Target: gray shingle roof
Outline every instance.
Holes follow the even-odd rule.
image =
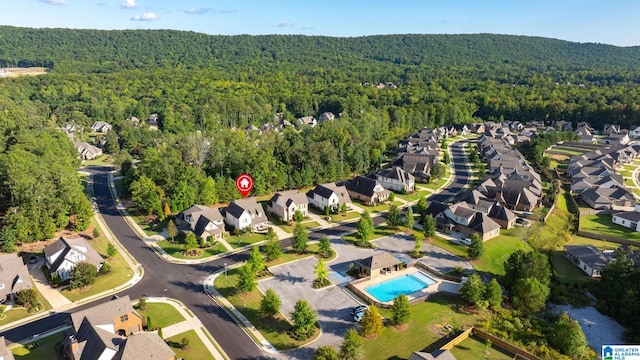
[[[66,256],[72,249],[84,255],[85,259],[78,262],[86,262],[95,266],[98,267],[104,260],[89,244],[85,239],[80,237],[70,238],[60,237],[58,240],[44,249],[45,261],[51,273],[55,272],[64,261]],[[63,252],[55,259],[51,259],[52,256],[61,251]],[[70,259],[66,259],[72,263],[74,262]]]
[[[240,217],[245,210],[251,215],[252,219],[252,224],[256,224],[266,222],[267,218],[265,213],[261,205],[257,203],[255,197],[248,198],[235,200],[226,208],[226,211],[236,218],[240,218]]]
[[[308,198],[305,193],[301,193],[296,190],[292,190],[286,191],[279,192],[273,195],[273,196],[269,201],[269,206],[276,204],[285,208],[289,207],[292,203],[298,205],[304,204],[308,204]]]
[[[78,331],[79,328],[85,318],[91,322],[95,326],[109,324],[113,324],[114,318],[129,313],[133,313],[140,317],[131,304],[129,295],[111,300],[84,310],[72,313],[71,317],[74,328]]]
[[[640,212],[632,211],[628,211],[630,212],[622,212],[614,213],[613,215],[620,218],[634,222],[640,222]]]
[[[151,359],[159,359],[163,360],[175,356],[175,353],[156,333],[142,332],[140,333],[135,333],[127,337],[122,344],[118,353],[114,360],[128,360]]]
[[[379,252],[368,258],[359,261],[359,263],[366,267],[370,269],[378,269],[390,267],[401,263],[403,262],[386,252]]]
[[[596,248],[590,245],[564,245],[565,250],[589,266],[593,269],[600,270],[604,269],[606,266],[612,259],[613,254],[609,255],[606,255]]]
[[[346,182],[345,184],[345,188],[350,191],[367,196],[373,196],[375,192],[375,187],[381,184],[374,179],[358,176],[353,179]],[[388,193],[389,191],[383,189],[382,193]]]
[[[0,298],[5,299],[8,294],[15,293],[22,290],[31,288],[32,286],[27,267],[23,262],[22,258],[15,254],[0,254],[0,284],[4,285],[0,291]]]

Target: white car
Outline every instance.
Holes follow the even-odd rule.
[[[460,239],[460,241],[462,244],[467,246],[471,245],[471,239],[467,237],[468,238],[464,238]]]
[[[356,313],[353,318],[355,322],[360,322],[364,316],[365,312],[366,311],[361,311]]]

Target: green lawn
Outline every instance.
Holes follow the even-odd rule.
[[[219,292],[237,308],[276,349],[281,350],[290,350],[301,346],[307,343],[313,339],[305,341],[298,341],[290,337],[287,333],[291,328],[289,322],[280,314],[274,319],[264,320],[259,313],[260,301],[262,294],[258,289],[246,294],[242,294],[237,291],[238,277],[238,269],[232,269],[225,275],[217,277],[214,285]]]
[[[112,160],[111,156],[107,155],[103,155],[91,160],[86,160],[82,161],[82,165],[87,166],[91,166],[89,165],[95,166],[99,166],[112,165]]]
[[[371,213],[384,211],[388,211],[390,207],[391,204],[388,202],[384,202],[386,203],[379,203],[374,206],[369,206],[360,204],[359,206]],[[397,200],[393,202],[394,205],[399,206],[403,205],[403,203]]]
[[[186,250],[185,244],[179,241],[172,243],[167,240],[162,240],[156,243],[162,248],[170,255],[176,258],[183,259],[198,259],[207,257],[219,254],[227,251],[225,247],[220,243],[208,248],[201,249],[201,254],[197,256],[188,256],[183,254]]]
[[[521,239],[521,228],[517,227],[507,230],[502,229],[499,236],[489,240],[484,243],[484,252],[480,259],[472,261],[474,268],[478,271],[491,273],[497,275],[504,275],[504,263],[513,252],[523,248],[523,242]]]
[[[561,193],[556,196],[556,207],[560,210],[566,211],[567,212],[571,212],[569,206],[570,199],[567,197],[571,196],[568,192],[562,191]]]
[[[380,227],[374,229],[374,232],[369,241],[377,239],[385,236],[389,236],[401,232],[407,229],[403,227],[399,227],[396,229],[391,229],[384,226]],[[342,240],[349,242],[355,245],[359,240],[359,235],[355,232],[350,234],[342,236]]]
[[[484,242],[484,252],[480,259],[470,261],[477,271],[491,273],[497,275],[504,275],[504,269],[503,264],[512,253],[519,249],[522,249],[523,245],[520,233],[520,226],[506,230],[502,229],[499,236]],[[436,236],[434,239],[429,240],[430,243],[449,251],[454,254],[467,259],[467,246],[462,245]]]
[[[432,190],[436,190],[440,188],[447,182],[450,172],[450,167],[446,165],[445,170],[446,168],[445,174],[443,178],[439,179],[435,182],[430,182],[426,184],[421,184],[421,186],[425,186],[424,187]]]
[[[421,350],[442,337],[437,332],[446,333],[442,328],[446,323],[457,329],[466,329],[476,323],[481,316],[460,311],[456,305],[461,303],[456,300],[444,297],[440,297],[412,306],[410,319],[406,330],[402,331],[390,326],[386,327],[377,339],[364,339],[364,359],[408,359],[413,351]],[[390,310],[382,309],[381,314],[387,318],[391,317]],[[458,359],[467,359],[462,356]]]
[[[114,180],[114,185],[118,194],[120,195],[124,193],[125,189],[124,188],[124,179],[121,178],[121,179]]]
[[[609,214],[601,214],[599,215],[588,215],[580,217],[580,230],[599,234],[612,236],[634,241],[640,241],[640,232],[612,223],[612,216]]]
[[[172,349],[176,354],[176,359],[201,360],[207,360],[212,358],[212,355],[198,336],[194,330],[189,330],[189,331],[176,335],[167,339],[167,342]],[[182,350],[180,347],[181,339],[187,337],[189,344],[188,350]]]
[[[16,307],[6,311],[2,314],[2,318],[0,321],[0,325],[5,325],[24,318],[36,314],[28,312],[26,308]],[[42,305],[42,309],[39,311],[47,311],[53,308],[51,306],[48,302],[40,292],[37,292],[37,296],[38,300]],[[35,290],[35,286],[32,282],[32,286]]]
[[[106,260],[111,268],[111,272],[107,274],[102,274],[97,277],[94,284],[82,289],[74,289],[62,290],[61,294],[68,298],[69,300],[74,301],[112,289],[128,281],[133,276],[134,272],[124,259],[122,254],[118,253],[117,255]],[[101,255],[106,258],[107,252],[107,247],[109,243],[108,239],[102,237],[88,241],[96,251]]]
[[[411,202],[419,200],[421,198],[428,196],[433,192],[429,190],[425,190],[425,188],[416,187],[416,191],[410,194],[396,194],[395,196],[406,201]]]
[[[564,284],[570,283],[571,284],[578,283],[578,284],[595,282],[595,280],[582,271],[576,266],[573,264],[564,256],[562,251],[552,251],[552,262],[556,272],[557,280],[559,283]]]
[[[40,360],[44,359],[51,360],[63,360],[64,358],[61,351],[59,352],[56,348],[56,344],[60,342],[64,339],[64,332],[60,332],[60,333],[37,339],[37,347],[30,350],[23,346],[17,347],[11,350],[16,360]]]
[[[308,221],[306,222],[302,222],[302,224],[305,228],[310,229],[320,227],[320,224],[316,221]],[[278,226],[288,233],[293,233],[294,229],[296,225],[294,224],[282,224]]]
[[[484,354],[487,349],[484,340],[481,339],[472,335],[450,350],[453,355],[458,359],[473,360],[484,360],[488,359],[495,360],[511,360],[515,356],[507,352],[492,345],[492,347],[488,349],[488,354]]]
[[[266,235],[259,233],[249,233],[241,235],[235,235],[229,236],[226,240],[233,248],[237,248],[262,241],[266,239]]]
[[[566,245],[591,245],[599,249],[604,250],[612,250],[618,248],[621,244],[616,243],[598,240],[580,236],[576,235],[573,235],[571,240]]]
[[[138,225],[140,226],[147,235],[147,236],[151,236],[160,234],[166,227],[168,223],[169,219],[170,218],[166,218],[163,222],[150,222],[146,219],[147,217],[140,214],[138,208],[127,208],[127,211]]]
[[[145,310],[138,309],[136,304],[136,309],[142,316],[145,322],[148,316],[151,318],[153,327],[156,328],[158,327],[165,328],[172,325],[186,320],[171,304],[155,302],[147,302]]]
[[[331,218],[331,222],[341,222],[356,219],[360,217],[360,213],[356,211],[347,211],[347,213],[331,214],[330,216]]]

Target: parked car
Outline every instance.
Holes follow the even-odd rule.
[[[459,241],[464,245],[468,246],[471,245],[471,239],[467,237],[468,238],[464,238]]]
[[[351,312],[351,315],[354,316],[357,314],[357,313],[366,311],[368,308],[368,306],[366,305],[360,305],[355,307],[354,307]]]
[[[516,224],[524,227],[528,227],[532,225],[531,224],[530,221],[524,218],[518,217],[516,220]]]
[[[354,321],[356,322],[360,322],[364,316],[365,312],[366,311],[362,311],[357,313],[354,315]]]

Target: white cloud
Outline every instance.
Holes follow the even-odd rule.
[[[141,15],[135,15],[135,16],[131,18],[131,20],[136,21],[151,21],[159,19],[159,16],[156,14],[152,12],[146,12],[148,13],[144,13]]]
[[[53,5],[63,5],[65,4],[65,0],[39,0],[42,2]]]
[[[136,2],[136,0],[124,0],[122,4],[120,5],[122,8],[126,8],[130,9],[135,8],[139,5]]]
[[[186,12],[184,13],[198,15],[204,14],[208,12],[212,12],[214,10],[211,8],[197,8],[193,7],[184,11]]]
[[[294,27],[294,23],[289,21],[284,21],[282,22],[276,26],[280,27]]]

